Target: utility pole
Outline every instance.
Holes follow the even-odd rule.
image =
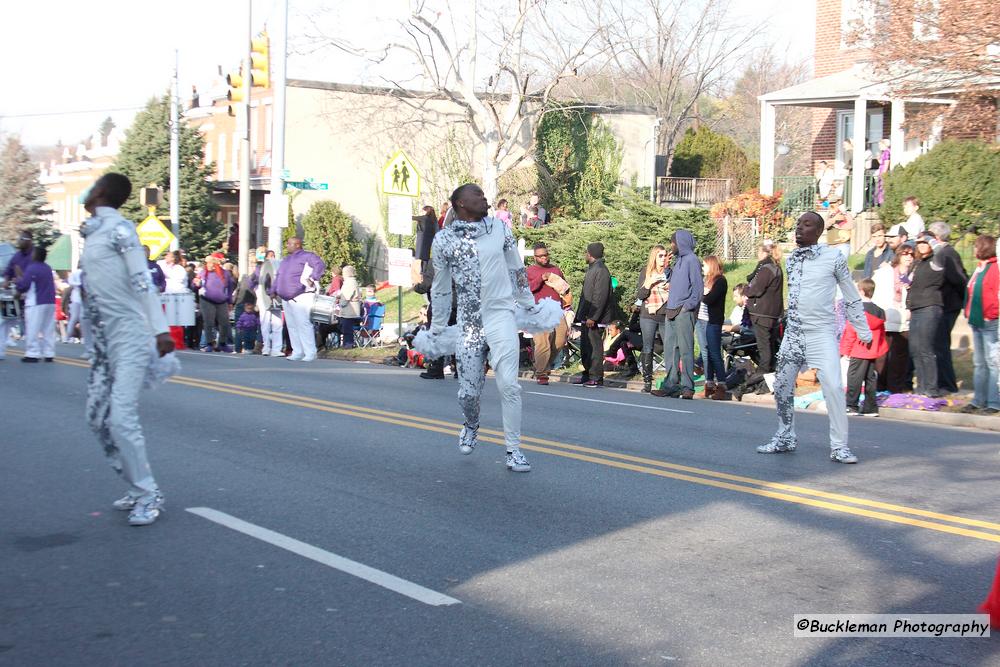
[[[175,49],[175,65],[172,84],[173,89],[171,98],[170,109],[170,202],[169,208],[172,232],[175,238],[171,243],[170,250],[177,250],[179,246],[180,233],[179,226],[179,119],[178,115],[179,99],[179,51]]]
[[[271,53],[276,55],[272,68],[273,78],[273,108],[272,123],[270,191],[273,201],[278,201],[284,192],[284,157],[285,135],[286,99],[287,27],[288,0],[279,0],[279,6],[276,13],[276,23],[274,32],[272,33],[274,41]],[[281,241],[282,227],[270,226],[267,230],[268,249],[275,251],[277,258],[282,255]]]
[[[242,83],[243,103],[239,118],[243,124],[238,128],[241,135],[240,172],[238,248],[238,267],[241,276],[248,272],[248,260],[250,241],[252,211],[251,206],[250,174],[251,154],[250,128],[252,69],[251,47],[252,35],[252,0],[247,1],[247,37],[244,59]]]

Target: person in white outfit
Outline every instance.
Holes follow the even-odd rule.
[[[480,400],[485,380],[487,353],[501,396],[507,469],[516,472],[528,472],[532,467],[520,449],[521,423],[521,391],[517,379],[519,363],[518,328],[531,332],[553,329],[562,317],[562,307],[553,299],[544,299],[537,304],[529,289],[523,260],[511,231],[501,220],[486,216],[489,208],[483,189],[473,184],[465,184],[455,190],[451,197],[455,220],[436,234],[432,247],[434,277],[431,292],[433,318],[430,332],[420,332],[414,342],[417,350],[432,358],[455,354],[458,366],[459,402],[464,414],[464,425],[459,437],[459,449],[462,454],[470,454],[476,446],[480,421]],[[457,292],[457,326],[447,327],[451,315],[453,285]]]
[[[847,319],[855,327],[859,341],[870,345],[872,337],[858,292],[843,254],[825,245],[816,245],[825,227],[824,218],[811,210],[799,217],[795,230],[796,248],[786,260],[786,274],[788,282],[787,324],[777,357],[774,392],[779,423],[775,436],[766,444],[757,447],[757,453],[770,454],[793,452],[797,446],[797,437],[794,430],[794,391],[797,375],[806,368],[817,369],[830,423],[830,460],[841,463],[856,463],[858,459],[848,447],[848,424],[844,386],[841,378],[840,357],[836,335],[834,305],[838,286],[843,296]]]
[[[88,383],[87,416],[91,428],[98,437],[113,468],[129,485],[126,496],[113,503],[115,509],[129,511],[129,523],[136,526],[152,524],[159,516],[164,500],[148,463],[145,440],[138,415],[138,398],[154,353],[164,357],[174,349],[156,287],[152,283],[144,252],[133,223],[121,216],[117,209],[126,202],[131,193],[131,182],[121,174],[107,173],[96,182],[87,196],[84,206],[92,215],[80,228],[85,241],[81,262],[83,270],[84,302],[91,324],[94,348]]]
[[[279,302],[271,297],[269,292],[275,277],[276,270],[273,252],[259,252],[257,265],[251,278],[251,285],[255,295],[260,318],[262,346],[261,355],[266,356],[282,356],[282,310]]]

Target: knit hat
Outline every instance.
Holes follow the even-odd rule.
[[[604,254],[604,247],[602,243],[598,242],[594,242],[587,245],[587,251],[594,259],[599,259],[603,258]]]

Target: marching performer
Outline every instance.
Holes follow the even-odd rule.
[[[787,324],[777,357],[774,391],[779,424],[776,434],[768,443],[757,447],[756,452],[766,454],[793,452],[798,445],[794,427],[794,390],[797,374],[806,367],[817,369],[830,422],[830,460],[849,465],[858,461],[848,446],[848,421],[844,386],[841,379],[840,356],[836,337],[834,305],[838,286],[843,295],[847,317],[862,343],[871,344],[872,336],[858,291],[852,280],[845,256],[837,250],[817,243],[826,223],[819,214],[810,211],[799,217],[795,229],[796,248],[786,260],[788,285]]]
[[[487,354],[501,394],[507,468],[515,472],[528,472],[532,468],[520,449],[521,409],[520,387],[517,380],[519,361],[518,328],[532,333],[554,329],[562,319],[562,308],[554,299],[544,299],[537,304],[529,289],[524,264],[511,231],[502,221],[486,215],[489,207],[483,190],[475,184],[465,184],[456,189],[450,198],[455,220],[435,235],[432,248],[434,275],[431,294],[434,315],[430,331],[421,331],[414,340],[415,349],[431,358],[454,354],[457,358],[459,385],[459,402],[464,414],[464,425],[459,437],[459,449],[462,454],[470,454],[477,444],[481,395],[485,380]],[[457,293],[457,326],[447,327],[452,310],[453,282]]]
[[[33,247],[33,236],[30,230],[25,229],[20,234],[16,243],[17,252],[12,257],[4,270],[3,277],[0,287],[5,288],[11,287],[11,283],[21,278],[28,265],[32,260]],[[0,318],[0,360],[5,359],[10,328],[19,322],[19,318]],[[21,331],[24,332],[23,318],[21,324]]]
[[[32,260],[16,283],[16,288],[19,294],[24,296],[25,344],[25,354],[21,362],[37,363],[42,357],[47,362],[53,362],[55,352],[55,286],[52,268],[44,262],[48,254],[43,247],[34,247],[32,255]]]
[[[316,359],[317,351],[313,326],[309,318],[315,295],[315,287],[321,279],[326,269],[325,262],[317,255],[302,248],[302,239],[297,237],[289,238],[286,244],[287,255],[279,265],[270,291],[271,297],[278,296],[281,300],[292,349],[292,353],[287,360],[309,362]]]
[[[152,360],[154,336],[156,353],[162,357],[174,349],[157,291],[152,283],[145,256],[133,223],[123,218],[117,209],[126,202],[131,193],[131,182],[122,174],[108,173],[95,182],[83,205],[92,215],[80,229],[85,241],[81,262],[83,270],[84,302],[90,321],[94,347],[88,387],[87,416],[91,427],[103,446],[112,466],[129,484],[127,494],[113,504],[115,509],[129,511],[129,524],[137,526],[152,524],[159,516],[164,500],[147,460],[146,443],[138,416],[138,398]]]

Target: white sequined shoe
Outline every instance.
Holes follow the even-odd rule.
[[[467,426],[463,426],[459,439],[459,450],[461,454],[468,455],[472,453],[477,443],[478,430],[472,430]]]
[[[133,526],[141,526],[153,524],[159,516],[163,508],[164,502],[164,496],[158,492],[143,497],[136,500],[128,518],[129,524]]]
[[[505,464],[508,469],[514,472],[530,472],[532,467],[519,448],[516,449],[508,452],[507,451]]]

